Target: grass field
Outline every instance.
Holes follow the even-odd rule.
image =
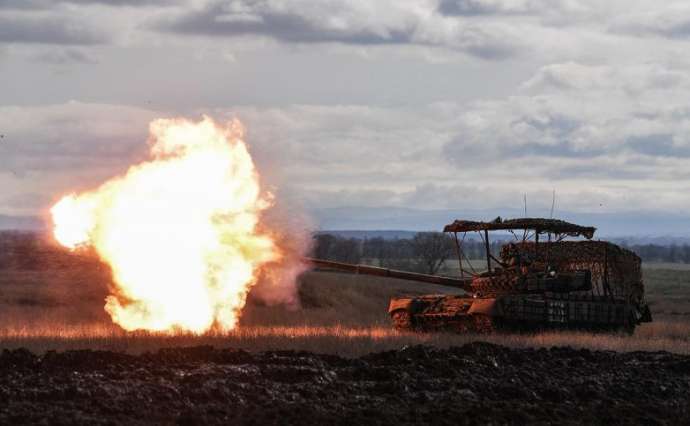
[[[633,336],[592,334],[579,332],[548,332],[533,334],[502,334],[487,336],[468,335],[401,333],[392,329],[386,312],[390,297],[407,294],[441,293],[455,290],[442,287],[392,279],[327,272],[307,272],[301,278],[300,289],[301,309],[267,306],[251,299],[242,316],[240,327],[231,333],[210,333],[200,336],[182,333],[173,335],[142,332],[126,333],[113,324],[103,309],[104,299],[108,293],[109,271],[92,263],[78,264],[68,267],[0,270],[0,348],[26,347],[38,351],[82,348],[116,350],[136,353],[168,346],[209,344],[220,347],[228,346],[250,350],[288,349],[305,350],[351,356],[414,344],[428,344],[442,347],[480,340],[518,347],[563,345],[624,351],[641,350],[665,350],[680,353],[690,353],[690,268],[677,265],[655,264],[644,265],[644,275],[648,298],[655,320],[638,328]]]

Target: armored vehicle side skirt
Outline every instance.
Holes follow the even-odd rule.
[[[464,332],[487,332],[496,329],[522,329],[526,330],[552,328],[570,328],[594,330],[630,329],[638,323],[641,315],[634,306],[622,300],[613,300],[606,297],[566,298],[537,295],[506,295],[495,298],[472,298],[457,296],[443,296],[439,295],[396,300],[392,301],[389,310],[396,326],[400,329],[429,330],[436,329],[447,329]]]

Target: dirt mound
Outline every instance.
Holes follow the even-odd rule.
[[[239,350],[218,349],[208,346],[166,349],[138,356],[102,351],[49,352],[40,357],[20,348],[0,354],[0,423],[128,424],[161,423],[196,424],[303,424],[410,423],[427,422],[452,424],[495,423],[641,423],[652,424],[675,423],[688,418],[690,407],[687,397],[690,386],[690,357],[661,352],[614,353],[564,348],[542,349],[513,349],[486,343],[475,343],[443,350],[419,345],[350,359],[304,352],[276,351],[255,354]]]

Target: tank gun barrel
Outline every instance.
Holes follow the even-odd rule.
[[[310,258],[305,258],[306,262],[318,267],[354,273],[356,274],[380,276],[427,283],[458,288],[471,292],[471,278],[464,279],[437,275],[424,274],[404,271],[359,264],[353,264]]]

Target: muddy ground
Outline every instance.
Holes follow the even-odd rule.
[[[169,423],[188,424],[369,424],[440,423],[455,424],[491,423],[495,424],[558,423],[616,424],[621,423],[670,424],[689,423],[690,357],[665,353],[622,353],[567,349],[511,349],[486,343],[474,343],[446,350],[417,346],[350,359],[304,352],[267,352],[255,354],[243,351],[202,347],[166,349],[137,356],[103,351],[71,351],[37,356],[26,350],[5,350],[0,357],[0,424],[44,423],[119,424]]]

